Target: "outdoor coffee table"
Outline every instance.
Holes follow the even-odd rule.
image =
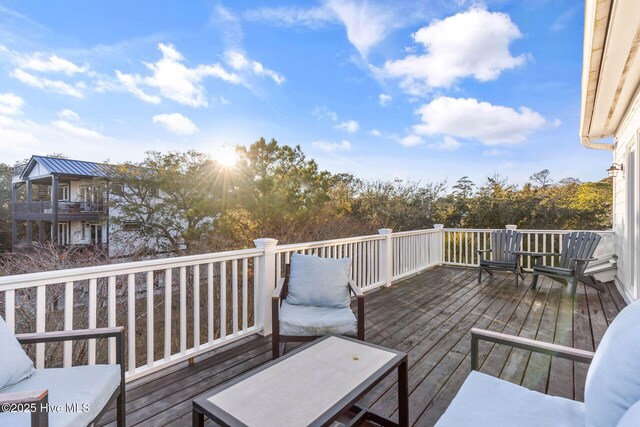
[[[313,342],[297,348],[289,354],[269,363],[199,397],[193,401],[193,426],[203,426],[205,416],[222,425],[229,426],[322,426],[329,425],[342,414],[349,410],[357,413],[348,425],[356,425],[368,420],[384,425],[408,426],[408,387],[407,354],[339,335],[327,335]],[[398,388],[399,424],[390,420],[354,404],[394,369],[398,369]]]

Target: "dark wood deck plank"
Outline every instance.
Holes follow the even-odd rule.
[[[368,341],[407,352],[409,356],[410,418],[413,425],[433,425],[449,404],[470,371],[470,328],[476,327],[534,338],[592,350],[624,303],[614,286],[599,294],[579,284],[575,303],[568,294],[568,288],[544,278],[537,290],[530,290],[530,276],[516,288],[511,274],[501,272],[492,278],[487,275],[477,284],[477,270],[457,267],[438,267],[407,278],[368,294],[366,301],[366,332]],[[270,361],[270,339],[255,334],[197,357],[194,364],[183,363],[157,372],[128,384],[127,425],[177,426],[190,425],[192,400],[210,389]],[[481,341],[479,349],[481,371],[560,396],[582,398],[587,365],[581,368],[563,360],[537,356]],[[362,398],[362,403],[397,418],[396,375],[392,374]],[[114,415],[112,411],[103,418],[101,425],[114,425]]]

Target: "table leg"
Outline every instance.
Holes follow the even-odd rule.
[[[192,426],[195,427],[204,427],[204,414],[200,413],[197,409],[194,408],[192,412]]]
[[[409,408],[408,393],[409,395],[408,386],[408,369],[407,358],[398,366],[398,393],[399,415],[399,427],[407,427],[409,424]]]

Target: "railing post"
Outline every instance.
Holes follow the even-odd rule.
[[[438,259],[440,264],[444,264],[445,261],[444,256],[445,239],[444,224],[433,224],[434,229],[439,230],[438,234],[439,236],[436,244],[437,246],[435,249],[436,254],[435,258]]]
[[[517,225],[512,224],[508,224],[505,226],[507,230],[515,230],[517,229]]]
[[[258,304],[258,312],[256,314],[263,327],[262,335],[267,336],[271,334],[271,295],[275,289],[276,281],[276,273],[275,250],[278,240],[269,238],[262,238],[254,240],[256,248],[263,250],[263,254],[259,258],[258,267],[257,265],[259,279],[258,288],[259,291],[258,300],[262,302]]]
[[[386,236],[386,238],[380,242],[380,258],[379,263],[380,273],[380,277],[387,287],[391,285],[393,277],[393,245],[392,234],[393,230],[388,228],[378,229],[379,234]]]

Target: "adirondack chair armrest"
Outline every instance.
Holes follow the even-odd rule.
[[[471,328],[471,370],[477,370],[478,366],[478,344],[480,340],[491,342],[525,350],[544,354],[583,363],[590,363],[596,353],[588,351],[570,347],[539,341],[527,338],[491,331],[475,328]]]
[[[478,250],[474,251],[477,253],[481,253],[490,252],[493,250],[491,249],[485,249],[481,250]]]
[[[578,262],[587,262],[594,261],[598,260],[598,258],[592,257],[590,258],[571,258],[571,260]]]
[[[540,252],[520,251],[517,251],[513,252],[515,255],[524,256],[541,257],[546,256],[558,256],[562,255],[560,253],[552,252]]]

